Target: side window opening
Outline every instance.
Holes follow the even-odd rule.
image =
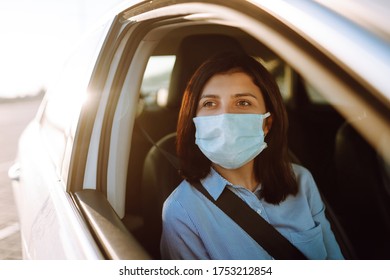
[[[266,68],[274,77],[284,100],[287,101],[291,98],[292,76],[292,69],[284,62],[280,59],[276,57],[275,58],[265,61],[260,58],[257,58]]]
[[[157,56],[150,56],[144,75],[141,87],[141,99],[144,104],[143,105],[147,107],[152,107],[156,106],[163,107],[167,104],[168,92],[171,74],[175,61],[176,57],[173,55],[161,55]]]
[[[309,83],[305,83],[305,86],[306,92],[310,101],[315,104],[329,104],[325,97],[310,84]]]

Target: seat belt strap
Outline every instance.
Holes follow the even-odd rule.
[[[226,187],[218,199],[214,200],[208,192],[199,181],[193,183],[194,187],[224,212],[245,231],[264,249],[275,259],[286,260],[302,260],[307,259],[303,254],[282,235],[270,224],[257,213],[247,204],[230,190]]]
[[[176,170],[177,170],[181,169],[179,168],[180,164],[179,163],[179,159],[174,155],[168,152],[164,149],[159,146],[151,137],[147,131],[137,122],[135,122],[135,124],[142,133],[143,135],[147,140],[153,146],[161,153]]]

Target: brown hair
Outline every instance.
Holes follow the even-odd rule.
[[[262,64],[248,55],[231,53],[224,53],[213,57],[202,64],[194,74],[188,84],[185,91],[179,116],[177,131],[177,153],[180,160],[180,167],[181,175],[190,183],[203,178],[207,176],[210,171],[211,163],[203,154],[195,143],[195,126],[192,119],[196,116],[198,101],[205,85],[211,77],[217,74],[222,74],[234,71],[245,73],[251,77],[255,85],[258,86],[262,93],[267,111],[271,113],[273,119],[272,126],[265,139],[268,145],[255,159],[254,169],[257,179],[262,185],[262,190],[261,195],[268,203],[277,204],[285,200],[288,195],[295,195],[298,191],[298,186],[291,165],[288,154],[287,134],[288,124],[287,114],[284,105],[283,100],[278,87],[273,77]]]

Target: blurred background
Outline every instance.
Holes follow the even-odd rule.
[[[22,259],[18,220],[10,182],[7,173],[16,156],[17,148],[17,140],[23,130],[36,113],[45,90],[55,78],[66,58],[83,35],[104,17],[105,13],[116,6],[121,0],[0,0],[0,120],[0,260],[9,259]]]

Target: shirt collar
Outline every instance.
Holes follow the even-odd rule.
[[[216,171],[211,167],[210,173],[204,179],[200,180],[205,189],[207,190],[214,200],[217,200],[220,196],[224,190],[226,186],[230,186],[233,188],[244,188],[242,187],[236,186],[234,185],[223,177]],[[259,184],[259,185],[253,193],[260,199],[261,184]]]
[[[206,177],[200,181],[204,187],[209,193],[213,198],[215,200],[217,200],[222,193],[227,184],[228,185],[233,186],[233,184],[228,181],[212,168],[211,168],[210,172],[207,177]]]

